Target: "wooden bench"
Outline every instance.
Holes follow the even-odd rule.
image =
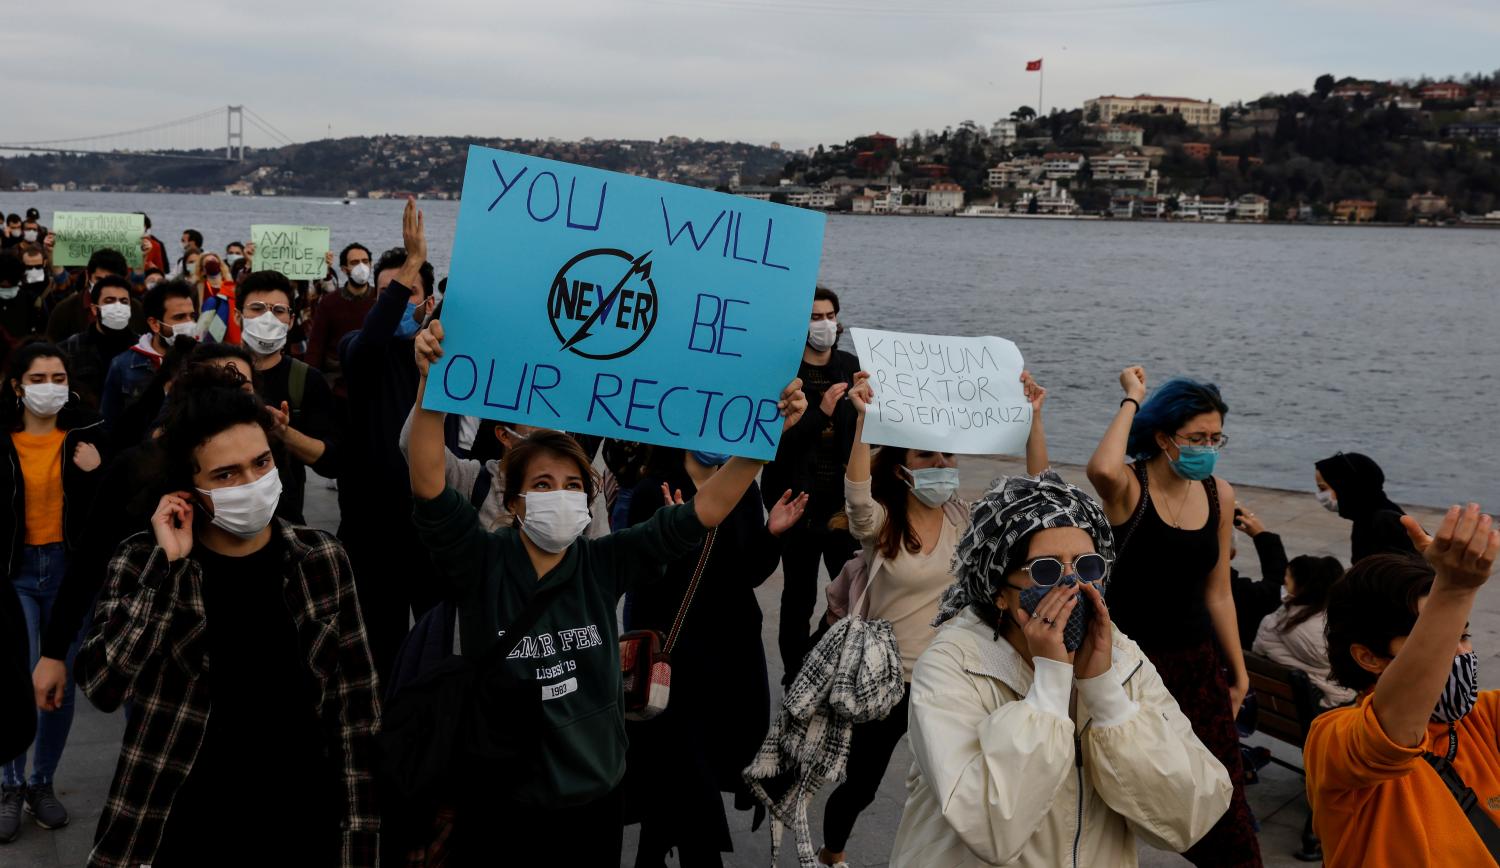
[[[1320,711],[1321,694],[1304,672],[1281,665],[1245,649],[1243,653],[1251,689],[1255,694],[1257,705],[1256,731],[1300,749],[1304,746],[1311,723]],[[1321,861],[1321,847],[1312,829],[1312,819],[1309,813],[1302,836],[1302,850],[1293,854],[1301,861]],[[1271,762],[1304,776],[1304,769],[1271,754]]]

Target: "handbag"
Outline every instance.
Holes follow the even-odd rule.
[[[716,527],[708,532],[695,569],[669,632],[664,640],[659,631],[647,629],[629,631],[620,636],[619,644],[624,702],[624,717],[630,721],[643,721],[652,719],[666,709],[670,698],[671,656],[687,612],[706,567],[717,531]]]

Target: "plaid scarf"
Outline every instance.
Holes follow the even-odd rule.
[[[808,824],[807,809],[814,795],[824,783],[837,783],[845,778],[853,724],[885,718],[901,701],[904,691],[902,663],[891,622],[850,615],[837,622],[807,656],[754,760],[743,775],[750,789],[771,813],[772,851],[770,865],[776,865],[784,826],[792,825],[797,841],[799,864],[805,868],[816,868],[816,859]]]
[[[943,595],[933,626],[939,626],[967,607],[993,607],[999,584],[1027,552],[1015,550],[1017,544],[1039,530],[1058,527],[1075,527],[1090,533],[1098,552],[1113,563],[1114,556],[1112,528],[1101,507],[1081,489],[1064,481],[1055,471],[1048,469],[1035,476],[1014,476],[994,481],[987,492],[972,507],[970,524],[957,545],[952,571],[957,580]]]

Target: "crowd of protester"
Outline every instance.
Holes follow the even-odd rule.
[[[1230,403],[1213,384],[1182,378],[1152,387],[1140,366],[1120,372],[1123,397],[1085,470],[1097,499],[1051,468],[1042,418],[1048,392],[1026,371],[1020,385],[1032,410],[1024,473],[994,482],[972,505],[959,499],[960,463],[952,453],[863,442],[876,386],[840,342],[840,297],[816,287],[799,371],[780,396],[783,438],[772,462],[442,414],[422,407],[430,367],[443,357],[442,304],[420,212],[408,202],[398,245],[376,256],[360,242],[328,255],[323,279],[301,282],[255,266],[255,246],[183,230],[175,259],[147,225],[137,268],[118,250],[97,250],[82,268],[53,265],[54,238],[35,211],[8,215],[0,232],[0,350],[8,400],[0,401],[7,579],[0,591],[0,845],[71,820],[53,782],[65,762],[77,688],[99,709],[125,715],[125,737],[87,862],[95,866],[620,864],[624,825],[640,823],[637,868],[720,866],[732,845],[725,803],[796,830],[802,865],[852,866],[853,835],[903,737],[914,755],[893,853],[856,856],[902,866],[1135,865],[1138,842],[1181,853],[1199,867],[1262,864],[1237,719],[1251,689],[1247,653],[1307,674],[1319,701],[1305,750],[1309,804],[1327,864],[1494,865],[1500,833],[1500,692],[1480,692],[1467,618],[1500,553],[1500,529],[1474,505],[1452,508],[1431,535],[1387,497],[1379,464],[1352,451],[1316,462],[1316,500],[1352,523],[1349,559],[1288,553],[1217,471]],[[777,640],[785,699],[775,704],[755,589],[781,570]],[[323,478],[337,486],[338,532],[308,527],[308,491]],[[828,782],[820,848],[813,848],[805,804]],[[1236,529],[1254,543],[1260,577],[1233,569]],[[820,569],[831,580],[819,613]]]

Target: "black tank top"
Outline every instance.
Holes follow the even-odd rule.
[[[1220,511],[1216,480],[1212,477],[1203,481],[1210,505],[1207,523],[1200,529],[1186,530],[1170,526],[1159,515],[1152,501],[1144,461],[1132,465],[1141,487],[1141,501],[1127,523],[1113,527],[1116,543],[1120,546],[1107,589],[1107,600],[1113,622],[1145,650],[1171,650],[1196,646],[1214,635],[1205,600],[1207,581],[1219,559]]]

